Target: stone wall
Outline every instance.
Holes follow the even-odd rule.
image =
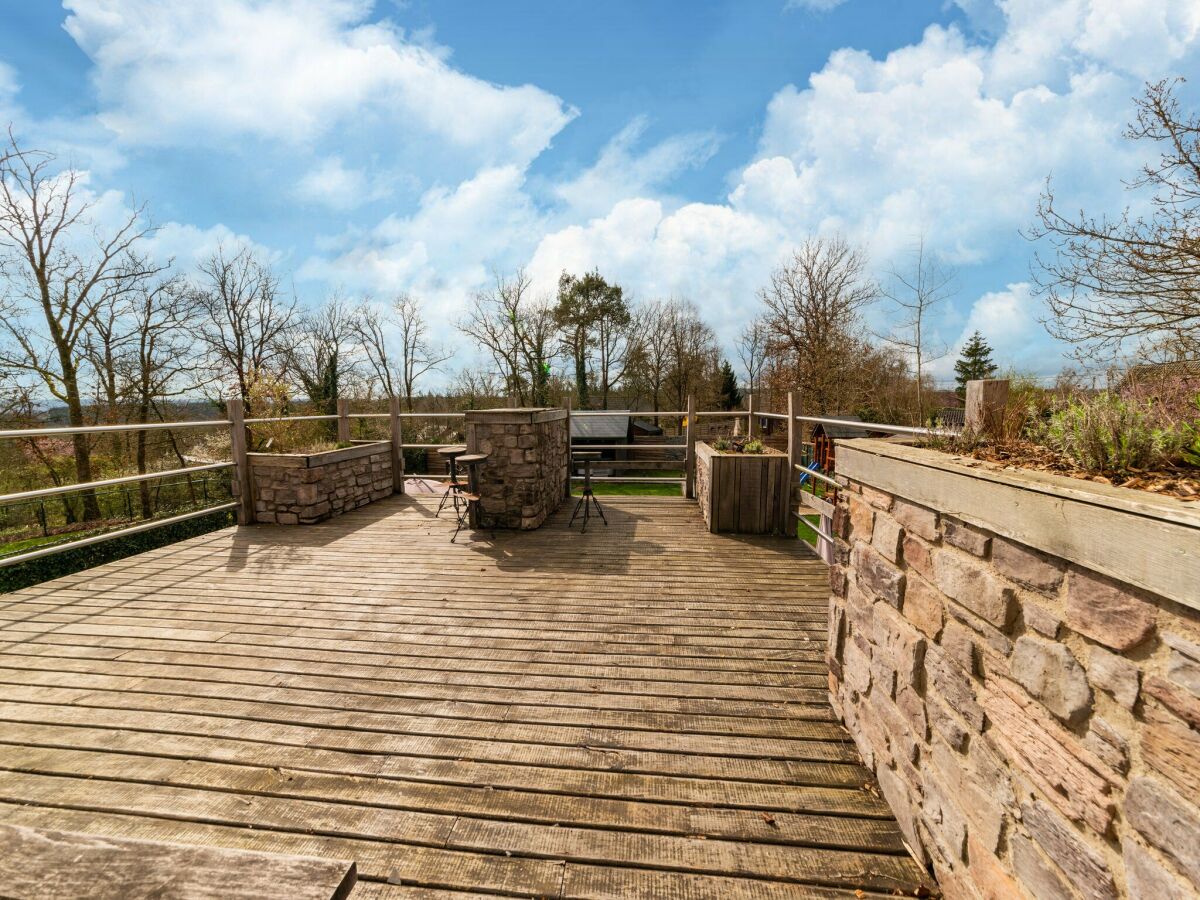
[[[837,538],[829,622],[830,689],[836,706],[895,813],[914,853],[933,866],[946,897],[1185,898],[1200,892],[1200,594],[1193,589],[1200,562],[1200,509],[1146,495],[1127,498],[1084,482],[994,472],[981,483],[979,471],[913,448],[850,453],[839,443],[839,471],[849,470],[832,525]],[[1131,541],[1143,556],[1178,546],[1176,568],[1155,573],[1129,565],[1127,578],[1176,586],[1158,594],[1114,577],[1110,553],[1100,551],[1106,540]],[[1063,530],[1070,517],[1106,514],[1122,504],[1131,508],[1126,521],[1112,518],[1103,533]],[[1068,509],[1072,503],[1090,504],[1098,511]],[[853,441],[861,450],[883,442]]]
[[[291,525],[317,522],[391,495],[393,491],[391,445],[385,441],[309,455],[248,453],[252,476],[255,516],[258,522]]]
[[[561,409],[521,409],[473,410],[466,413],[467,444],[469,452],[490,454],[488,459],[480,468],[480,526],[485,527],[536,529],[558,506],[566,494],[569,446],[566,411]]]

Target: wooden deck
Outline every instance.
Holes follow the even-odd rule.
[[[0,598],[0,823],[98,834],[354,860],[361,880],[352,897],[409,900],[489,894],[581,898],[713,898],[850,897],[912,890],[925,880],[828,703],[823,652],[828,588],[824,566],[794,541],[709,535],[693,502],[653,498],[606,498],[610,527],[594,522],[587,535],[566,532],[567,505],[541,530],[448,542],[452,523],[433,519],[430,497],[396,497],[313,527],[226,529]]]

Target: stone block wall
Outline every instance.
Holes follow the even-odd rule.
[[[833,700],[916,854],[933,867],[946,897],[1118,898],[1180,898],[1200,896],[1200,624],[1199,597],[1167,597],[1134,587],[1079,563],[971,522],[965,498],[939,509],[860,480],[846,480],[833,521],[836,544],[829,623],[830,688]],[[1155,527],[1131,522],[1131,536],[1154,541]],[[1180,565],[1200,566],[1199,539],[1194,554],[1180,556]]]
[[[569,436],[565,409],[521,409],[473,410],[466,413],[467,446],[470,453],[489,453],[489,458],[480,468],[480,526],[534,530],[557,508],[565,495],[568,475]]]
[[[379,442],[309,455],[252,453],[248,454],[252,475],[255,515],[257,522],[291,525],[317,522],[391,495],[393,491],[391,452],[390,442]]]

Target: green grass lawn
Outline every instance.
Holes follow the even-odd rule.
[[[819,536],[812,526],[819,525],[820,515],[805,515],[800,518],[797,523],[797,537],[811,544],[816,545]]]
[[[41,546],[71,539],[73,535],[65,534],[54,534],[46,536],[39,535],[33,537],[4,543],[0,543],[0,556],[6,556],[33,549]]]
[[[677,497],[682,496],[682,488],[680,483],[653,483],[593,482],[593,493],[597,496],[668,496]],[[646,477],[678,479],[682,482],[683,474],[681,470],[633,470],[623,473],[631,477]],[[574,496],[580,494],[582,482],[574,482],[572,489]]]

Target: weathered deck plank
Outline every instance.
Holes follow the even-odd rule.
[[[310,528],[228,529],[0,598],[0,822],[107,835],[356,860],[362,897],[401,900],[489,893],[562,897],[841,897],[913,889],[924,880],[828,705],[823,661],[825,569],[792,542],[710,535],[686,500],[615,499],[606,503],[612,525],[583,535],[565,532],[563,514],[537,532],[448,544],[448,521],[433,519],[429,498],[396,498]]]

